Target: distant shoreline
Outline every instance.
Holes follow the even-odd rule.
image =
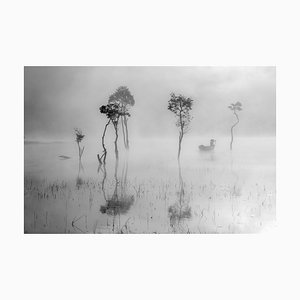
[[[24,140],[24,144],[52,144],[65,143],[69,141],[40,141],[28,140]]]

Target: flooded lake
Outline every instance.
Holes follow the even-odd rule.
[[[116,161],[112,141],[107,141],[108,153],[106,166],[99,167],[96,154],[102,152],[101,143],[87,140],[83,144],[85,148],[80,165],[76,142],[25,142],[25,172],[24,229],[25,233],[251,233],[260,232],[273,225],[276,217],[276,203],[275,198],[276,174],[275,137],[244,138],[235,137],[232,153],[229,149],[230,138],[217,138],[215,150],[211,152],[200,152],[198,148],[199,144],[208,144],[209,138],[187,136],[183,140],[180,166],[177,161],[178,138],[167,138],[153,139],[149,138],[131,139],[129,152],[124,149],[119,141],[119,161]]]

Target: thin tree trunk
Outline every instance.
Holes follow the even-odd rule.
[[[115,186],[114,195],[117,196],[118,179],[118,169],[119,163],[118,159],[116,159],[115,166],[114,178],[115,180]]]
[[[126,138],[125,134],[126,135],[124,128],[124,116],[121,116],[121,120],[122,130],[123,140],[125,148],[127,149]]]
[[[81,157],[81,152],[79,142],[77,141],[78,148],[79,154],[79,161]]]
[[[181,145],[183,137],[183,132],[180,132],[179,135],[179,140],[178,153],[178,157],[177,158],[179,162],[181,150]]]
[[[232,150],[233,138],[233,127],[235,126],[232,126],[231,129],[231,139],[230,146],[230,150]]]
[[[182,114],[182,102],[180,102],[180,112],[179,116],[180,126],[179,141],[178,153],[178,157],[177,158],[179,163],[181,150],[181,145],[183,137],[183,129]]]
[[[80,161],[83,154],[85,148],[83,146],[82,150],[79,146],[79,151],[80,155],[79,153],[80,159]]]
[[[115,152],[116,158],[118,161],[119,156],[118,152],[118,148],[117,144],[118,140],[118,129],[117,124],[114,124],[115,132],[115,142],[114,140],[115,148]]]
[[[77,142],[79,154],[79,166],[83,171],[83,168],[81,160],[84,149],[84,146],[81,150],[80,144],[81,143]]]
[[[84,171],[84,169],[83,165],[81,161],[81,158],[79,161],[79,170],[82,171],[80,170]]]
[[[125,195],[126,193],[127,179],[128,165],[127,158],[125,162],[126,163],[124,163],[122,171],[121,184],[121,195]]]
[[[107,149],[106,149],[104,141],[105,141],[105,136],[107,128],[110,123],[111,120],[109,120],[106,124],[104,129],[102,137],[102,141],[103,153],[101,157],[100,158],[99,153],[97,156],[100,164],[102,164],[102,157],[104,165],[106,161]]]
[[[181,169],[181,165],[180,161],[178,161],[178,165],[179,175],[179,184],[181,188],[183,185],[183,181]]]
[[[125,115],[124,118],[125,129],[126,135],[126,148],[129,149],[129,141],[128,132],[127,119]]]
[[[113,198],[116,204],[117,202],[118,204],[118,185],[119,183],[117,175],[118,177],[118,158],[116,154],[115,171],[114,175],[115,181],[115,187],[114,191]],[[114,209],[113,216],[114,214],[113,225],[113,229],[114,227],[114,223],[115,217],[118,213],[118,205],[117,205],[112,209]]]
[[[105,183],[107,175],[106,166],[104,163],[103,170],[104,168],[103,174],[104,172],[103,176],[102,185],[102,189],[104,200],[107,201],[107,199],[105,189]]]
[[[231,128],[231,137],[230,150],[232,150],[233,138],[233,130],[235,126],[239,123],[239,119],[237,114],[234,112],[235,117],[236,115],[237,121]]]

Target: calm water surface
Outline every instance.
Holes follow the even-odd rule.
[[[198,150],[198,144],[208,144],[209,139],[186,136],[184,140],[180,166],[177,162],[177,138],[131,140],[130,151],[126,152],[123,148],[120,139],[119,146],[120,159],[116,162],[112,141],[108,141],[108,154],[106,168],[99,169],[96,153],[101,153],[100,144],[88,140],[84,141],[85,149],[80,167],[78,159],[78,150],[75,142],[50,143],[25,143],[25,197],[24,208],[25,220],[24,229],[26,233],[246,233],[259,232],[273,225],[276,214],[275,191],[275,138],[236,138],[233,151],[229,152],[229,138],[218,138],[214,152],[203,153]],[[65,159],[59,158],[62,154],[71,158]]]

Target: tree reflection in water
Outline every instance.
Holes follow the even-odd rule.
[[[107,196],[106,189],[105,185],[107,177],[106,165],[104,163],[103,169],[102,192],[106,203],[100,207],[100,211],[102,214],[106,214],[113,217],[112,231],[115,233],[116,230],[123,234],[122,229],[120,225],[120,216],[128,213],[133,204],[135,199],[133,195],[128,194],[127,189],[128,186],[127,183],[128,163],[126,159],[123,167],[121,179],[118,181],[118,168],[119,164],[118,157],[116,157],[114,179],[114,190],[112,196]],[[117,215],[119,218],[119,227],[120,228],[116,229],[116,219]],[[127,229],[126,222],[125,224]]]
[[[230,164],[231,168],[231,172],[234,184],[231,186],[230,191],[231,196],[236,198],[241,196],[242,194],[242,185],[238,171],[239,169],[238,164],[239,163],[234,161],[234,157],[232,153],[231,154],[231,162]]]
[[[76,179],[76,186],[78,190],[81,187],[84,182],[81,176],[81,173],[85,171],[84,170],[83,165],[81,160],[81,156],[80,155],[79,160],[78,173]]]
[[[179,179],[179,192],[177,193],[179,197],[178,201],[174,204],[170,206],[169,206],[168,210],[170,222],[170,225],[174,233],[175,232],[189,232],[188,226],[184,227],[184,222],[186,219],[190,219],[192,215],[191,212],[192,212],[188,202],[186,199],[185,194],[183,178],[182,177],[180,161],[178,161]]]

